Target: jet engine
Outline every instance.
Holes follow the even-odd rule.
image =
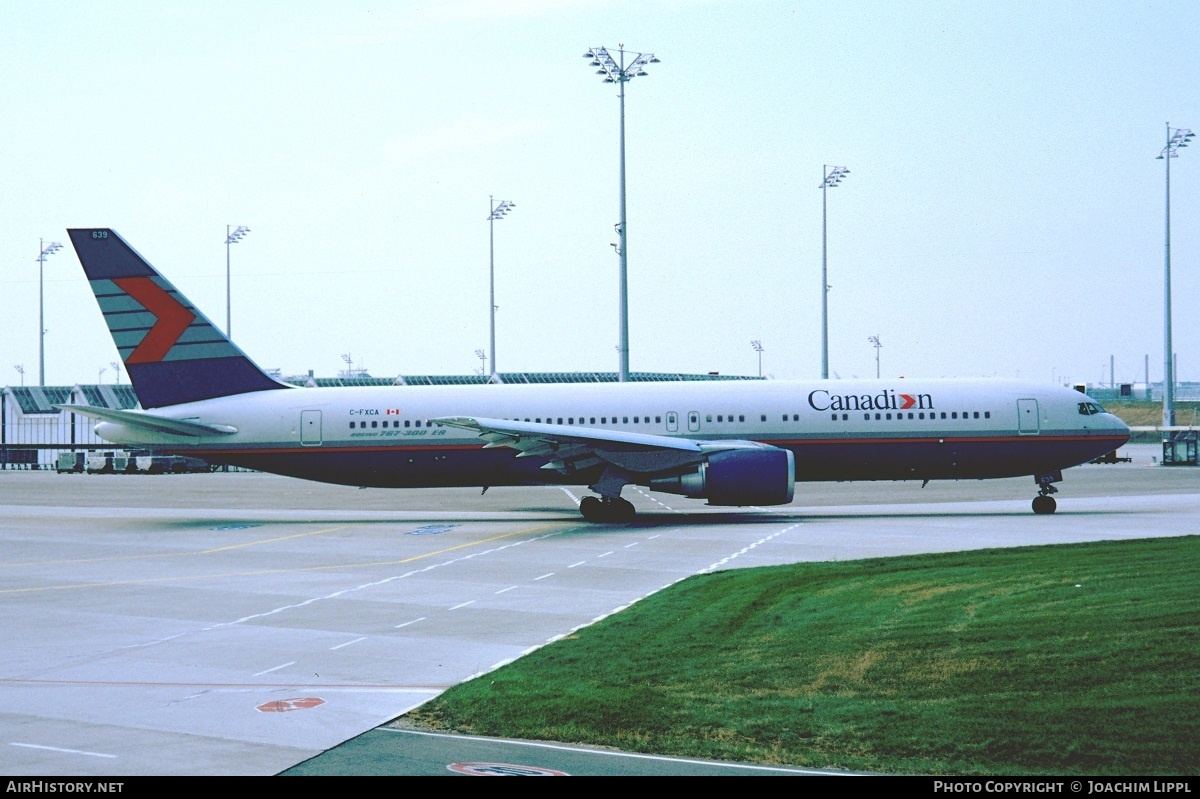
[[[789,450],[771,447],[749,449],[735,449],[716,452],[691,472],[651,478],[648,487],[652,490],[683,495],[690,498],[707,498],[710,505],[719,506],[774,505],[787,504],[793,500],[795,469],[793,453]]]

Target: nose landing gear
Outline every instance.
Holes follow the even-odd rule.
[[[1061,472],[1035,475],[1035,480],[1039,486],[1039,495],[1032,500],[1032,509],[1035,514],[1041,515],[1054,513],[1056,509],[1056,501],[1051,495],[1059,491],[1051,484],[1062,480]]]

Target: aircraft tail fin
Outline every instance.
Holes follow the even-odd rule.
[[[293,388],[267,375],[112,229],[101,228],[67,230],[143,408],[152,408],[263,390]]]

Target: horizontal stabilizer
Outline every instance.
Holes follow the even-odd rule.
[[[84,405],[62,404],[55,407],[103,421],[115,423],[134,428],[173,435],[196,437],[208,435],[229,435],[237,432],[236,428],[226,425],[212,425],[194,421],[172,419],[137,411],[110,409]]]

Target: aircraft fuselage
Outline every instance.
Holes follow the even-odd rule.
[[[730,381],[662,383],[368,387],[270,390],[177,405],[151,411],[154,415],[236,428],[237,433],[194,437],[145,431],[110,422],[99,423],[97,433],[116,444],[151,447],[202,457],[210,461],[327,482],[374,487],[484,486],[547,484],[590,484],[600,472],[596,467],[567,475],[541,468],[552,456],[518,458],[507,448],[486,448],[476,433],[433,422],[444,417],[479,416],[607,431],[623,431],[707,441],[749,440],[794,452],[796,481],[980,479],[1056,472],[1113,451],[1128,440],[1128,428],[1112,414],[1080,411],[1081,403],[1094,405],[1086,396],[1068,388],[1007,381],[906,379],[889,381]]]

